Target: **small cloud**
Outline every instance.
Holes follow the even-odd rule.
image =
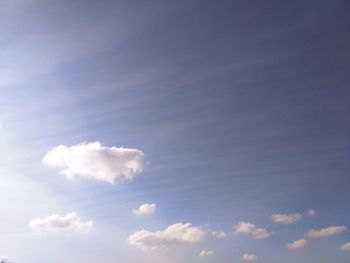
[[[83,143],[71,146],[67,146],[61,145],[54,148],[47,153],[42,160],[44,165],[57,170],[62,174],[70,178],[75,177],[82,177],[106,182],[114,184],[116,180],[125,181],[131,181],[135,176],[143,171],[145,166],[144,155],[142,151],[135,149],[108,147],[102,145],[98,142],[91,143]]]
[[[291,243],[288,243],[286,246],[286,248],[291,249],[293,250],[302,248],[306,246],[308,242],[308,240],[304,239],[299,239],[301,240],[297,240]]]
[[[317,230],[314,229],[310,230],[307,234],[308,237],[313,238],[325,237],[332,236],[339,233],[344,232],[348,229],[344,226],[332,226],[330,227],[324,228]]]
[[[205,257],[210,256],[214,254],[214,251],[212,250],[202,250],[199,254],[200,257]]]
[[[74,232],[82,234],[86,234],[90,233],[93,228],[93,221],[82,222],[77,213],[73,212],[74,213],[69,213],[64,216],[56,215],[52,215],[45,218],[39,218],[31,220],[29,224],[29,227],[37,231],[52,232],[56,233],[69,232]]]
[[[267,238],[273,233],[268,232],[268,230],[264,228],[258,228],[254,225],[248,222],[246,222],[240,221],[234,228],[234,232],[236,235],[242,233],[252,235],[254,239],[262,239]]]
[[[340,247],[341,250],[350,251],[350,242],[344,244],[343,243]]]
[[[250,262],[255,262],[257,260],[257,256],[253,254],[246,253],[242,256],[241,260],[243,261]]]
[[[156,210],[156,204],[150,204],[146,203],[141,205],[137,208],[132,210],[135,215],[146,215],[153,214]]]
[[[137,231],[130,236],[129,235],[128,241],[130,245],[134,245],[140,247],[144,249],[156,249],[167,246],[179,244],[185,244],[196,243],[204,239],[206,235],[206,232],[203,226],[194,226],[190,223],[177,223],[167,227],[166,229],[152,232],[153,231],[143,230]]]
[[[296,222],[301,220],[303,218],[302,214],[298,213],[293,213],[295,214],[273,214],[271,217],[271,218],[275,223],[280,224],[286,224],[284,225],[292,224]]]
[[[0,257],[0,263],[10,263],[9,259],[6,257]]]
[[[218,238],[218,239],[222,239],[226,237],[226,233],[222,231],[213,231],[211,234],[212,236]]]
[[[307,216],[311,217],[315,217],[317,213],[315,210],[311,209],[307,211],[306,214]]]

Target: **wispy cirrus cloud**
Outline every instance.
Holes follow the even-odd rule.
[[[130,181],[138,174],[144,170],[145,164],[144,155],[142,151],[135,149],[102,146],[100,142],[94,142],[92,143],[83,143],[71,146],[60,145],[54,148],[47,153],[42,160],[45,165],[51,168],[56,169],[62,174],[68,177],[82,177],[107,182],[113,184],[118,180],[121,181]]]
[[[138,208],[134,209],[133,210],[133,214],[138,215],[146,215],[153,214],[156,210],[157,207],[156,204],[152,203],[153,204],[146,203],[141,205]]]
[[[144,249],[156,249],[162,247],[174,245],[179,244],[185,244],[196,243],[204,239],[206,235],[206,229],[202,226],[194,226],[190,223],[176,223],[165,228],[167,229],[151,232],[153,231],[143,230],[137,231],[131,235],[128,239],[129,244],[134,245],[140,247]]]
[[[327,237],[335,235],[339,233],[344,232],[347,230],[347,227],[343,226],[331,226],[326,228],[318,229],[319,230],[314,229],[310,230],[307,234],[308,237],[313,238]]]
[[[299,239],[301,240],[297,240],[291,243],[288,243],[286,246],[286,248],[293,250],[298,249],[305,247],[308,243],[308,240],[304,239]]]
[[[36,231],[45,232],[52,232],[56,233],[69,232],[74,232],[82,234],[86,234],[90,233],[93,228],[93,221],[87,221],[85,222],[81,220],[77,213],[73,212],[74,213],[69,213],[63,216],[54,214],[44,218],[38,218],[34,219],[29,222],[29,227]]]
[[[259,228],[255,226],[255,225],[248,222],[244,222],[242,221],[235,225],[234,228],[234,232],[236,235],[239,234],[247,234],[251,235],[254,239],[264,239],[269,237],[272,233],[271,233],[265,228]]]

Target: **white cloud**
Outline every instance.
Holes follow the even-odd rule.
[[[242,233],[252,235],[254,239],[261,239],[268,238],[271,234],[267,229],[263,228],[258,228],[254,225],[250,223],[241,221],[234,227],[234,233],[236,234],[240,234]]]
[[[133,209],[133,213],[136,215],[146,215],[153,214],[156,210],[156,204],[150,204],[146,203],[141,205],[136,209]]]
[[[297,240],[291,243],[289,243],[285,246],[289,249],[298,249],[302,248],[306,246],[308,242],[308,240],[304,239],[299,239],[301,240]]]
[[[244,261],[249,262],[253,262],[257,260],[257,256],[253,254],[245,253],[242,257],[241,259]]]
[[[204,257],[213,255],[214,253],[214,251],[212,250],[202,250],[199,254],[200,257]]]
[[[213,231],[211,234],[212,236],[217,238],[221,239],[226,237],[226,233],[222,231]]]
[[[190,243],[195,243],[200,241],[204,239],[206,232],[203,226],[194,226],[190,223],[177,223],[167,227],[165,230],[163,230],[152,232],[144,229],[136,232],[131,235],[128,240],[129,244],[138,246],[145,249],[156,249],[164,246],[168,246],[177,244]]]
[[[64,232],[75,232],[83,234],[89,234],[93,228],[93,221],[82,222],[76,212],[66,214],[65,216],[56,215],[52,215],[45,218],[40,218],[34,219],[30,221],[29,226],[33,229],[39,231],[43,231],[59,233]]]
[[[348,229],[344,226],[332,226],[330,227],[329,227],[317,230],[313,229],[308,232],[307,235],[308,237],[313,238],[326,237],[331,236],[345,231]]]
[[[317,213],[315,210],[311,209],[306,212],[307,216],[311,217],[315,217]]]
[[[94,142],[92,143],[82,143],[68,147],[63,145],[56,147],[49,151],[43,158],[43,163],[47,166],[59,170],[60,173],[68,177],[73,177],[77,176],[108,182],[112,184],[117,180],[124,181],[131,181],[136,175],[144,170],[145,163],[144,160],[144,155],[142,151],[134,149],[111,147],[102,146],[99,142]]]
[[[348,251],[350,251],[350,242],[343,244],[340,246],[340,249]]]
[[[283,224],[287,225],[288,224],[292,224],[296,222],[301,220],[303,218],[302,214],[298,213],[293,213],[295,214],[273,214],[271,217],[271,218],[275,223],[279,224]]]

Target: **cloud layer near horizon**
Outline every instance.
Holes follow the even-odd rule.
[[[138,174],[144,170],[145,164],[144,155],[142,151],[135,149],[102,146],[100,142],[93,142],[91,143],[83,143],[71,146],[60,145],[49,151],[43,158],[43,163],[49,167],[58,170],[60,174],[62,174],[70,178],[75,177],[83,177],[113,184],[118,180],[121,181],[130,181]]]

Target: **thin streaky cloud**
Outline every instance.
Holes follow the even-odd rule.
[[[314,238],[327,237],[335,235],[346,231],[347,229],[347,227],[343,226],[332,226],[328,227],[320,229],[314,229],[310,230],[307,234],[307,237]]]
[[[286,248],[293,250],[300,249],[304,247],[308,244],[308,240],[304,239],[299,239],[301,240],[297,240],[291,243],[288,243],[286,246]]]

